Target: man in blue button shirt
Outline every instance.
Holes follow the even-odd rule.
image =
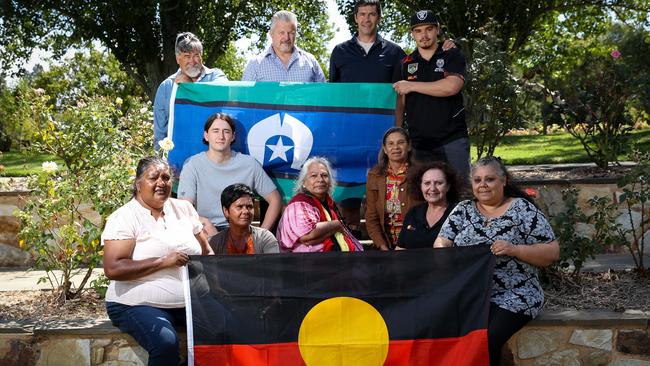
[[[325,82],[325,76],[320,66],[313,55],[299,48],[295,44],[298,26],[297,17],[286,9],[273,14],[269,34],[272,44],[266,51],[250,60],[245,69],[242,80],[247,81],[308,82]]]
[[[175,49],[176,61],[179,66],[179,70],[163,81],[158,88],[155,98],[154,105],[154,148],[159,149],[158,142],[168,136],[169,108],[171,94],[174,83],[193,82],[208,82],[218,80],[227,80],[226,75],[218,68],[210,69],[203,65],[202,60],[202,56],[203,49],[201,41],[193,34],[189,32],[185,32],[177,35]]]

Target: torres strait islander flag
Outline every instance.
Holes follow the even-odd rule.
[[[334,166],[338,186],[334,194],[335,200],[351,197],[363,197],[365,190],[364,186],[368,169],[376,163],[383,133],[394,124],[394,112],[396,96],[390,84],[364,83],[288,83],[266,82],[215,82],[211,83],[184,83],[175,85],[170,103],[170,118],[167,135],[173,140],[175,148],[169,153],[169,161],[178,173],[187,158],[207,149],[202,140],[204,123],[210,115],[219,112],[227,113],[237,119],[236,139],[232,149],[251,155],[261,163],[272,178],[286,202],[291,198],[294,182],[303,163],[311,156],[325,156]]]
[[[189,365],[306,365],[310,366],[439,365],[488,365],[487,325],[494,259],[487,246],[412,250],[393,252],[318,253],[223,256],[191,256],[185,290],[186,295],[188,358]]]

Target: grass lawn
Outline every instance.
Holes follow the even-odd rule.
[[[495,155],[501,157],[508,165],[525,164],[579,163],[586,162],[590,162],[589,158],[581,145],[577,139],[567,133],[560,133],[548,135],[506,136],[497,147],[495,151]],[[634,143],[638,144],[640,150],[645,151],[650,151],[650,129],[646,129],[632,132],[628,138],[626,145],[631,147]],[[473,161],[476,159],[476,153],[475,146],[472,145],[471,152]],[[621,154],[618,159],[622,161],[627,160],[627,154]]]
[[[6,168],[0,172],[0,176],[14,177],[21,176],[26,176],[40,171],[42,163],[46,161],[56,161],[59,166],[62,166],[62,161],[54,159],[52,156],[43,154],[35,155],[29,155],[25,153],[15,152],[3,152],[0,156],[0,165],[2,165]]]
[[[525,164],[541,164],[589,162],[589,158],[577,140],[567,133],[546,135],[506,136],[496,149],[495,155],[501,157],[508,165]],[[0,157],[0,165],[5,165],[5,170],[0,172],[0,176],[25,176],[40,171],[42,162],[54,160],[52,156],[46,155],[28,155],[17,152],[4,152]],[[650,128],[645,130],[633,131],[629,137],[627,145],[631,146],[636,142],[642,151],[650,151]],[[475,145],[471,145],[472,160],[476,159]],[[628,156],[624,154],[618,157],[621,161],[626,160]],[[61,161],[56,161],[61,165]]]

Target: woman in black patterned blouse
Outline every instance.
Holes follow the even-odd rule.
[[[483,244],[490,245],[492,253],[497,256],[494,273],[488,329],[488,340],[491,365],[499,365],[501,348],[509,338],[537,315],[542,306],[544,297],[537,273],[537,267],[546,267],[559,258],[559,247],[549,223],[541,211],[533,204],[531,199],[513,184],[507,171],[499,159],[492,157],[485,157],[477,161],[471,172],[472,189],[475,199],[460,202],[450,214],[435,242],[434,247],[464,246]]]

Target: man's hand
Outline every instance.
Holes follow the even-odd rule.
[[[393,84],[393,89],[400,95],[405,95],[411,92],[412,90],[413,82],[410,82],[405,80],[401,80]]]
[[[443,51],[446,51],[452,48],[456,48],[457,47],[455,43],[450,39],[446,39],[443,43],[442,47]]]
[[[215,227],[210,221],[210,220],[204,217],[199,217],[199,221],[203,224],[203,228],[202,230],[205,235],[208,239],[217,234],[217,231]]]

